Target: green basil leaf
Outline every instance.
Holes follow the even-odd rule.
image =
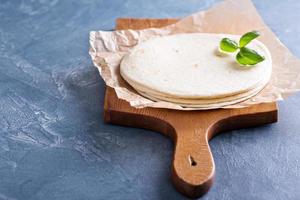
[[[249,62],[250,64],[251,60],[250,61],[245,57],[242,56],[240,52],[236,55],[236,59],[239,64],[244,65],[250,65]]]
[[[240,38],[239,45],[240,47],[244,47],[245,46],[254,39],[258,37],[259,35],[260,37],[260,33],[257,31],[253,31],[249,32],[245,34]]]
[[[220,43],[220,49],[226,52],[234,52],[239,48],[237,43],[235,41],[228,38],[223,38]]]
[[[244,47],[243,46],[240,50],[240,52],[236,55],[236,59],[240,64],[245,65],[254,65],[261,62],[265,60],[266,59],[255,51],[251,49]]]

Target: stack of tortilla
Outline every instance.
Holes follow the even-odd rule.
[[[266,46],[257,40],[254,40],[246,46],[253,49],[265,57],[264,61],[253,66],[240,66],[235,59],[236,53],[228,54],[221,53],[218,49],[219,43],[222,38],[226,37],[238,40],[240,36],[219,34],[191,33],[193,34],[179,34],[151,39],[135,46],[130,53],[123,58],[120,68],[120,72],[122,76],[138,93],[147,98],[156,101],[165,101],[174,103],[182,106],[205,109],[220,108],[224,106],[234,104],[249,99],[261,91],[269,81],[272,71],[272,61],[271,56]]]

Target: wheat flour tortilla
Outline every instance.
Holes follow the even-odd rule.
[[[134,47],[130,53],[124,57],[121,63],[120,70],[122,76],[134,89],[136,85],[140,86],[139,91],[146,93],[150,91],[169,97],[187,99],[211,99],[227,97],[247,92],[260,87],[262,82],[270,77],[272,70],[272,60],[268,49],[260,42],[254,39],[248,47],[254,49],[265,56],[266,60],[253,67],[241,67],[235,61],[235,54],[224,56],[217,56],[216,53],[220,40],[225,37],[233,38],[237,40],[241,36],[218,34],[193,33],[189,34],[180,34],[156,38],[149,40]]]
[[[146,93],[140,90],[136,89],[135,90],[143,96],[144,96],[153,100],[158,101],[165,101],[175,103],[181,105],[194,105],[198,106],[201,105],[206,107],[212,105],[222,103],[227,103],[227,105],[231,105],[233,101],[235,103],[243,101],[252,97],[261,91],[264,87],[265,86],[261,86],[261,87],[254,89],[244,93],[226,97],[225,98],[211,99],[204,100],[202,99],[189,99],[175,98],[169,97]]]
[[[262,86],[242,94],[235,95],[228,97],[217,99],[206,100],[188,99],[181,99],[169,97],[159,96],[142,92],[137,89],[136,90],[138,93],[147,98],[156,101],[165,101],[175,103],[182,106],[186,107],[207,108],[211,107],[213,108],[217,108],[234,104],[244,101],[254,96],[260,92],[264,87],[264,85],[262,85]]]
[[[254,93],[252,96],[241,98],[241,99],[224,102],[219,103],[203,104],[198,104],[180,103],[176,103],[176,104],[186,108],[196,108],[200,110],[205,110],[221,108],[222,107],[231,105],[247,100],[247,99],[252,97],[256,95]],[[152,96],[148,96],[148,94],[144,93],[139,93],[141,92],[137,91],[139,94],[147,98],[158,102],[163,100],[156,98]]]
[[[135,84],[128,82],[130,85],[134,85],[134,89],[141,94],[148,97],[151,96],[157,100],[158,99],[175,103],[190,104],[198,104],[196,105],[203,104],[207,104],[218,103],[240,99],[250,98],[250,96],[252,96],[258,93],[268,82],[270,78],[271,77],[265,77],[267,78],[261,82],[258,86],[248,91],[229,96],[218,98],[213,98],[205,99],[201,98],[197,99],[193,98],[178,98],[167,96],[164,94],[153,91],[143,87],[141,85]]]
[[[139,94],[145,97],[154,101],[165,101],[174,103],[186,108],[190,107],[191,108],[196,108],[200,110],[206,110],[220,108],[222,107],[231,105],[242,102],[255,96],[256,95],[261,91],[262,91],[266,84],[257,88],[242,94],[234,95],[233,96],[224,98],[207,100],[187,99],[177,99],[168,97],[158,96],[142,92],[137,89],[136,90]]]

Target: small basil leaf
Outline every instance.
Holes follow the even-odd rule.
[[[240,50],[240,52],[236,55],[236,59],[240,64],[245,65],[254,65],[261,62],[265,60],[265,58],[257,53],[257,52],[251,49],[244,47],[243,46]]]
[[[245,57],[242,56],[240,52],[236,55],[236,59],[239,64],[244,65],[250,65],[248,64],[252,61],[250,59],[250,61]]]
[[[235,41],[228,38],[223,38],[220,43],[220,49],[226,52],[234,52],[238,49],[238,45]]]
[[[257,31],[253,31],[249,32],[245,34],[240,38],[239,45],[240,47],[244,47],[245,46],[254,39],[258,37],[259,35],[260,37],[260,33]]]

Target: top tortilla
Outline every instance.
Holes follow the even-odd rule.
[[[134,47],[130,53],[124,57],[121,63],[120,70],[122,76],[131,86],[139,85],[139,90],[145,92],[150,90],[162,95],[176,98],[197,99],[206,99],[226,97],[246,92],[261,86],[261,85],[270,75],[272,71],[272,60],[269,52],[265,45],[256,40],[252,41],[247,47],[252,48],[267,58],[262,62],[250,67],[242,67],[237,64],[235,60],[235,53],[224,56],[218,56],[217,52],[220,40],[225,37],[227,37],[238,40],[240,36],[219,34],[193,33],[191,34],[180,34],[155,38],[149,40]]]

